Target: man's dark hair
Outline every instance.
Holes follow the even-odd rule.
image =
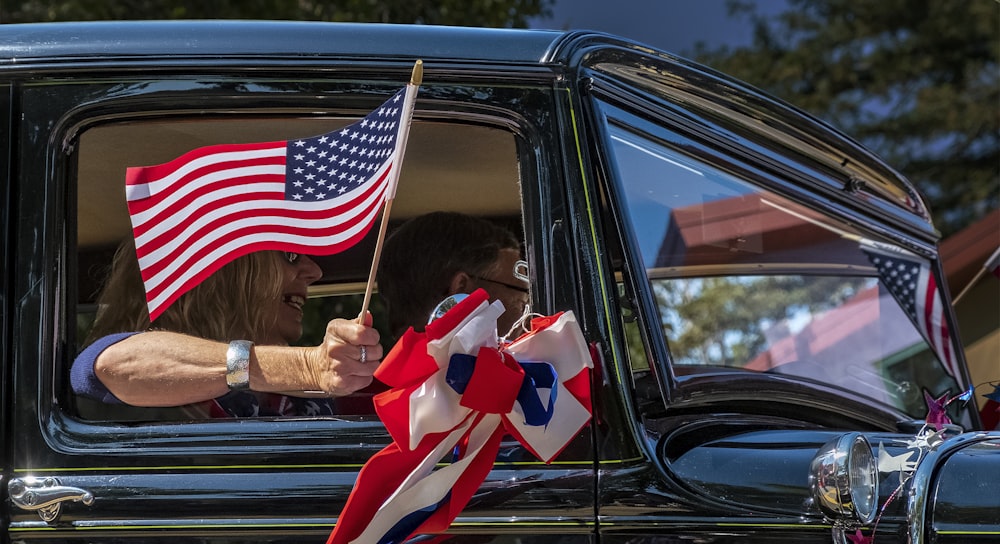
[[[488,275],[503,249],[519,249],[521,245],[513,233],[491,221],[455,212],[432,212],[407,221],[395,230],[385,241],[377,274],[379,292],[388,309],[390,330],[397,337],[410,326],[421,332],[431,312],[449,293],[450,283],[456,273],[463,272],[472,275]]]

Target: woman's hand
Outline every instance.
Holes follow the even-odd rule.
[[[307,352],[306,362],[311,378],[317,389],[331,396],[345,396],[368,386],[373,381],[373,374],[383,354],[378,331],[371,327],[372,321],[371,315],[367,313],[364,325],[344,319],[334,319],[328,323],[323,342]]]

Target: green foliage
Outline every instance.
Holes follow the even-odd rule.
[[[730,0],[730,14],[747,19],[755,31],[751,46],[710,48],[700,43],[693,56],[715,68],[768,91],[824,119],[858,139],[906,175],[929,200],[937,227],[948,235],[997,208],[1000,201],[1000,6],[996,0],[881,0],[873,3],[854,0],[788,0],[789,9],[774,18],[759,14],[751,4]]]
[[[305,20],[353,22],[408,23],[486,27],[525,27],[529,18],[550,15],[553,0],[299,0],[292,2],[285,0],[222,0],[202,1],[180,0],[24,0],[19,2],[15,0],[0,7],[0,22],[7,23],[98,20],[222,19]]]
[[[746,277],[717,277],[653,282],[653,289],[661,312],[662,324],[676,361],[681,364],[705,364],[740,367],[767,348],[769,330],[797,317],[816,315],[841,306],[862,288],[863,280],[837,277],[805,276],[750,276]]]
[[[328,322],[333,318],[353,319],[360,314],[364,296],[359,294],[310,298],[304,307],[303,326],[303,333],[296,345],[309,346],[319,345],[323,341]],[[368,310],[373,316],[373,327],[379,331],[383,347],[386,354],[396,340],[391,337],[385,308],[381,298],[376,293],[370,300]]]

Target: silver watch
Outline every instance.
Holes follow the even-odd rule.
[[[252,346],[253,342],[245,340],[234,340],[229,343],[226,360],[226,379],[228,387],[232,390],[245,390],[249,389],[249,366]]]

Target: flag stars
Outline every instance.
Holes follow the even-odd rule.
[[[401,105],[402,95],[401,91],[392,99],[359,121],[330,133],[314,137],[289,141],[286,157],[286,198],[306,202],[343,197],[349,198],[350,193],[384,178],[379,174],[389,167],[388,160],[393,155],[396,132],[401,116],[401,108],[392,106],[393,102]]]

